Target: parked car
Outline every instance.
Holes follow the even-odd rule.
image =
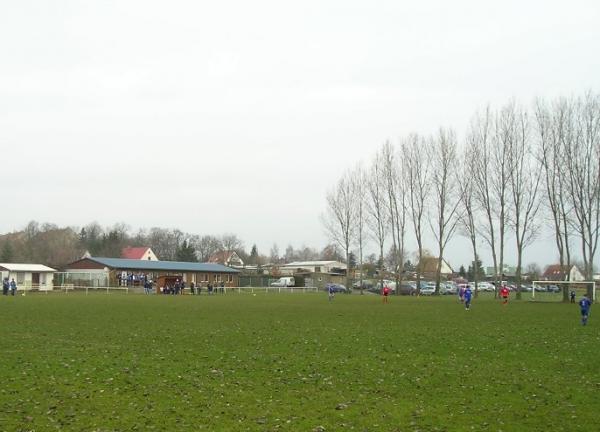
[[[423,286],[421,287],[420,292],[421,295],[433,295],[435,292],[435,283],[433,282],[428,282]]]
[[[328,283],[327,285],[326,283],[325,290],[328,293],[331,287],[333,291],[335,293],[345,293],[347,292],[347,288],[344,285],[332,283]]]
[[[362,286],[361,288],[361,283],[359,279],[352,284],[352,287],[355,289],[361,289],[369,290],[374,287],[373,283],[371,281],[363,280],[362,282]]]
[[[495,291],[495,287],[492,283],[486,282],[478,282],[477,287],[478,285],[478,290],[484,292],[493,292]],[[474,283],[472,282],[470,284],[473,291],[474,287]]]
[[[396,283],[392,280],[383,279],[383,286],[385,287],[387,286],[390,290],[395,291],[396,287]],[[376,286],[380,291],[382,287],[381,282],[381,281],[378,281]]]
[[[294,277],[282,277],[270,284],[273,287],[291,287],[295,286],[295,281]]]
[[[417,290],[416,291],[416,286],[415,284],[407,283],[402,283],[398,292],[398,294],[403,295],[415,295]]]
[[[558,293],[562,290],[556,285],[547,285],[546,290],[548,291],[546,292]]]
[[[447,282],[445,283],[441,283],[440,288],[440,294],[447,295],[452,295],[457,294],[458,290],[456,284],[455,284],[451,282]]]
[[[535,292],[546,292],[546,287],[541,285],[536,285],[534,286]]]

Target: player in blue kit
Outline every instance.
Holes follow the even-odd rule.
[[[582,325],[586,325],[588,320],[591,303],[590,299],[584,294],[583,298],[579,301],[579,303],[581,311],[581,317],[582,315],[581,321]]]
[[[470,310],[470,306],[472,297],[472,292],[469,286],[467,286],[465,290],[463,295],[465,306],[465,310]]]

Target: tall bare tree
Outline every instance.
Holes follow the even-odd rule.
[[[405,248],[405,244],[407,212],[406,205],[405,190],[396,151],[390,142],[386,142],[381,149],[381,160],[383,163],[383,173],[385,184],[387,199],[386,204],[390,223],[392,242],[392,258],[395,280],[397,288],[396,293],[399,294],[403,276],[403,265],[406,253]]]
[[[330,239],[338,245],[344,251],[346,264],[347,268],[346,273],[346,286],[350,289],[351,285],[350,276],[350,254],[352,245],[355,237],[354,233],[356,228],[355,221],[356,215],[355,196],[353,188],[353,182],[349,173],[345,173],[334,188],[327,193],[326,199],[327,205],[325,214],[322,218],[322,222]]]
[[[383,287],[384,265],[384,247],[389,228],[388,221],[388,213],[386,207],[386,186],[384,176],[383,160],[378,152],[373,160],[369,172],[367,184],[367,189],[369,201],[367,207],[368,221],[367,225],[372,236],[377,243],[379,250],[379,277],[381,286]]]
[[[482,224],[479,233],[490,248],[493,260],[496,286],[501,282],[504,263],[504,247],[506,232],[509,174],[507,170],[509,141],[510,137],[509,131],[513,122],[511,105],[510,104],[498,113],[492,113],[488,106],[483,113],[477,114],[472,123],[472,128],[474,143],[479,149],[474,171],[477,202],[484,214],[486,223]]]
[[[514,121],[507,133],[511,135],[508,140],[509,147],[508,158],[508,166],[512,212],[509,219],[516,237],[517,259],[516,273],[517,299],[521,299],[521,286],[523,262],[523,252],[526,246],[530,245],[537,235],[539,226],[536,222],[536,218],[540,204],[538,193],[541,177],[539,160],[535,157],[532,143],[530,137],[530,128],[528,114],[522,108],[514,107]]]
[[[594,271],[594,261],[600,236],[600,95],[589,93],[575,101],[575,108],[574,125],[576,133],[570,145],[566,146],[565,161],[568,168],[568,186],[576,219],[575,229],[581,240],[581,249],[584,266],[584,273],[587,280],[592,280]]]
[[[353,183],[353,192],[354,198],[356,219],[355,220],[355,242],[358,247],[358,263],[360,270],[360,280],[359,280],[361,295],[363,294],[363,269],[364,261],[363,257],[365,244],[367,240],[365,233],[366,220],[367,218],[365,197],[367,189],[366,179],[367,180],[365,171],[361,163],[355,167],[351,174],[351,178]]]
[[[461,173],[458,178],[459,193],[462,209],[459,213],[459,219],[462,233],[468,237],[473,251],[473,281],[475,285],[475,290],[474,295],[478,297],[478,287],[479,279],[478,262],[479,258],[478,254],[477,241],[478,236],[477,231],[479,210],[474,199],[475,187],[475,178],[472,174],[475,170],[476,162],[479,156],[479,149],[476,144],[477,140],[473,133],[469,131],[467,138],[463,156],[463,168]]]
[[[437,242],[438,251],[437,260],[435,293],[439,294],[441,278],[441,272],[445,248],[455,232],[459,219],[460,198],[456,173],[458,165],[457,146],[455,134],[451,129],[440,129],[429,147],[429,158],[432,168],[431,176],[433,193],[432,198],[432,206],[434,210],[429,221],[432,232]]]
[[[565,99],[558,100],[553,107],[549,107],[547,103],[538,98],[535,105],[536,127],[539,145],[539,157],[543,169],[544,187],[544,197],[545,207],[551,216],[554,229],[554,237],[558,253],[561,269],[570,268],[571,262],[570,242],[571,228],[570,220],[572,211],[571,200],[567,199],[568,194],[567,187],[567,173],[565,161],[565,148],[572,139],[573,112],[571,103]],[[569,302],[569,286],[563,285],[563,302]]]
[[[431,186],[430,181],[430,165],[427,160],[426,143],[424,139],[416,134],[412,134],[402,143],[403,165],[403,173],[405,177],[405,185],[408,195],[407,199],[410,210],[410,216],[418,248],[417,283],[417,289],[420,289],[422,276],[421,272],[422,262],[424,255],[424,246],[423,241],[425,217],[426,217],[426,203]]]

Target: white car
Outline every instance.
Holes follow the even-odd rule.
[[[435,292],[435,284],[431,285],[432,284],[428,284],[426,285],[420,289],[420,294],[423,295],[433,295]]]

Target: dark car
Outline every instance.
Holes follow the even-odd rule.
[[[332,283],[328,283],[330,284],[326,284],[325,289],[326,292],[330,292],[329,291],[331,287],[334,293],[345,293],[347,292],[347,288],[344,285]]]
[[[416,286],[412,284],[404,283],[402,283],[398,292],[401,295],[416,295]]]
[[[561,291],[559,287],[556,285],[548,285],[546,288],[547,292],[558,293]]]

